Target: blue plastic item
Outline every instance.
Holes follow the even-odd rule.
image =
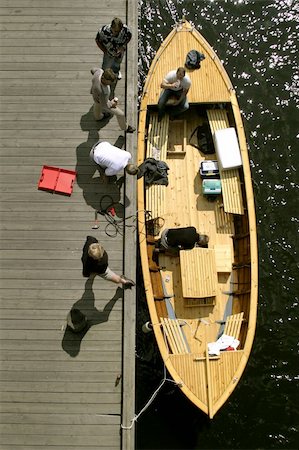
[[[202,191],[204,195],[219,195],[221,192],[221,183],[220,179],[204,179],[202,182]]]

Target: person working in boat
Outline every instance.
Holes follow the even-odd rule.
[[[208,245],[209,239],[207,235],[202,235],[198,233],[195,227],[189,226],[190,227],[172,228],[166,229],[162,232],[161,237],[159,244],[160,248],[167,250],[178,252],[176,251],[180,250],[187,250],[192,249],[196,246],[201,247],[207,247]]]
[[[119,126],[121,130],[124,130],[128,133],[133,133],[136,129],[130,125],[128,126],[126,122],[125,114],[118,106],[118,100],[115,96],[111,101],[110,98],[110,85],[114,83],[116,79],[116,76],[111,68],[104,70],[97,68],[92,68],[91,72],[93,76],[92,79],[92,84],[90,92],[92,94],[94,102],[93,111],[94,116],[95,120],[102,120],[110,117],[113,115],[115,115],[118,121]]]
[[[137,175],[138,171],[138,166],[134,164],[130,163],[132,157],[130,152],[119,148],[113,145],[106,141],[101,142],[97,142],[92,148],[90,152],[90,160],[98,166],[99,171],[105,182],[108,181],[107,177],[116,175],[125,168],[126,173],[133,175]]]
[[[120,66],[124,56],[127,45],[131,39],[132,34],[127,25],[123,24],[122,20],[118,18],[114,18],[110,25],[104,25],[101,29],[97,34],[95,40],[97,45],[104,53],[102,65],[102,69],[111,68],[116,75],[119,80],[122,78],[120,70]]]
[[[191,85],[191,81],[184,68],[185,67],[180,67],[176,70],[173,70],[168,73],[163,80],[160,86],[164,91],[161,94],[158,103],[158,121],[161,121],[165,113],[166,106],[169,102],[172,109],[170,115],[171,120],[183,112],[189,109],[189,105],[187,95]]]

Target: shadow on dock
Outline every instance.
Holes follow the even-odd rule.
[[[82,340],[91,327],[108,321],[111,312],[115,304],[118,300],[123,298],[123,290],[119,287],[117,288],[114,296],[106,305],[102,311],[99,311],[95,306],[95,299],[92,287],[94,277],[90,276],[85,283],[85,290],[81,298],[73,304],[71,310],[76,310],[80,312],[82,316],[86,318],[86,325],[82,331],[74,332],[71,327],[67,325],[65,331],[62,341],[62,349],[72,357],[76,357],[79,353]]]

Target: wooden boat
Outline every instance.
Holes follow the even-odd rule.
[[[227,400],[235,388],[244,370],[252,348],[256,324],[258,271],[257,240],[254,201],[246,139],[235,91],[223,66],[212,48],[197,30],[188,21],[180,21],[165,39],[152,62],[144,87],[141,102],[138,136],[138,164],[149,158],[160,159],[168,164],[168,185],[145,185],[144,176],[138,180],[139,244],[146,297],[152,325],[156,340],[167,370],[184,394],[199,408],[211,418]],[[187,53],[193,48],[206,56],[199,70],[186,71],[192,82],[188,95],[190,107],[179,119],[171,121],[167,113],[161,121],[157,121],[157,103],[161,92],[160,83],[168,72],[184,65]],[[208,248],[195,247],[191,250],[182,250],[175,256],[155,251],[163,229],[193,226],[201,233],[209,236]],[[235,130],[241,158],[241,167],[226,168],[220,164],[221,152],[215,141],[219,130],[231,129]],[[217,160],[220,168],[221,194],[213,196],[214,201],[203,192],[203,180],[199,172],[200,163],[205,160]],[[190,142],[190,137],[196,126],[207,123],[214,139],[213,154],[205,155]],[[232,337],[240,342],[236,350],[226,350],[214,355],[209,354],[209,343],[216,342],[222,333]],[[226,153],[230,156],[231,148],[220,137],[220,145],[224,145]]]

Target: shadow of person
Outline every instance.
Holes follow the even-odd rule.
[[[100,207],[101,199],[104,195],[108,195],[112,198],[115,205],[119,204],[118,210],[121,211],[129,204],[129,200],[125,196],[124,204],[120,203],[120,199],[121,195],[119,183],[117,183],[117,176],[115,179],[111,179],[109,183],[105,183],[99,174],[98,167],[90,158],[91,147],[99,141],[99,131],[107,124],[108,120],[96,121],[93,115],[93,108],[91,107],[89,111],[81,117],[80,124],[82,131],[88,132],[87,141],[80,144],[76,149],[77,164],[76,162],[77,182],[78,186],[82,189],[83,194],[86,204],[90,206],[97,211],[101,209]],[[123,136],[119,136],[114,144],[117,147],[122,148],[125,141]]]
[[[85,290],[80,300],[74,303],[70,312],[76,310],[85,320],[84,328],[78,332],[74,332],[72,328],[67,324],[62,341],[62,349],[72,357],[76,357],[79,353],[82,340],[92,326],[102,323],[107,322],[110,314],[117,300],[122,299],[123,297],[123,291],[119,286],[117,289],[113,298],[107,303],[102,311],[99,311],[95,306],[95,299],[92,287],[94,277],[90,276],[85,284]]]

